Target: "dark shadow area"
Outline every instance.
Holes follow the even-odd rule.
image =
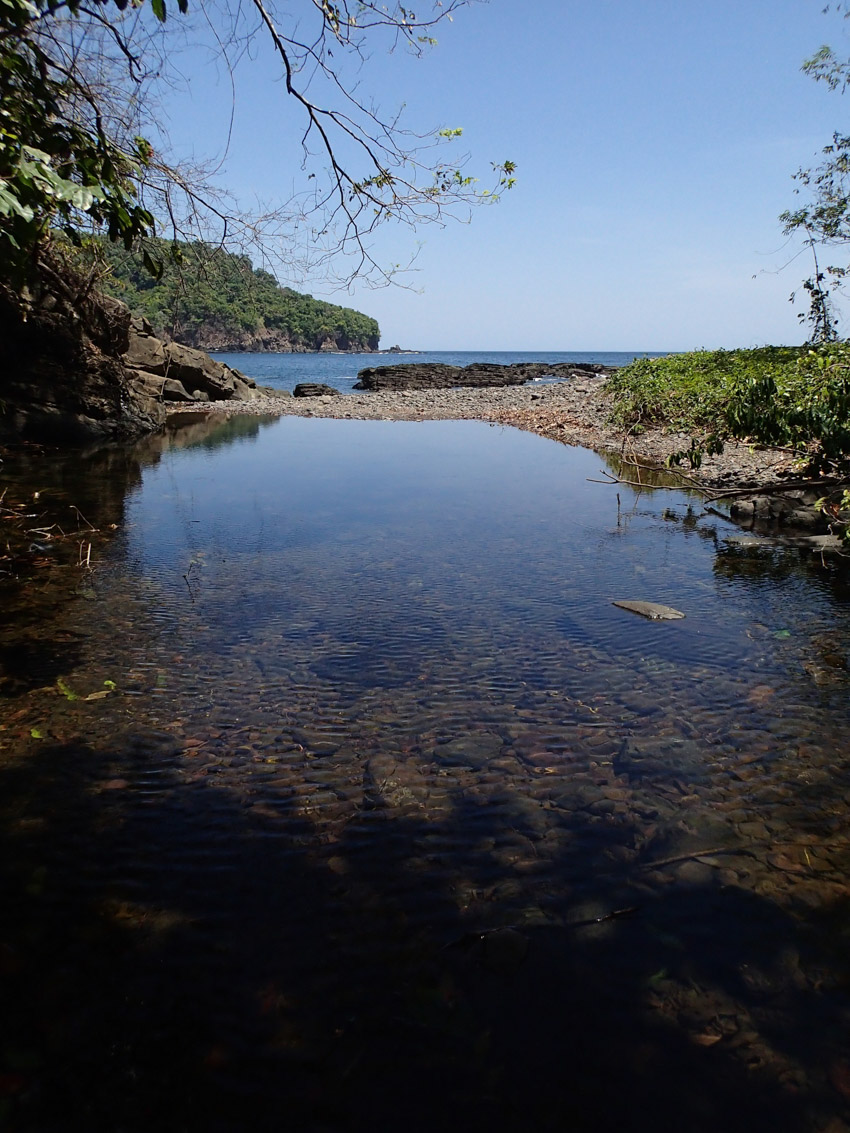
[[[518,836],[534,840],[540,832],[518,792],[490,808],[459,791],[436,819],[414,805],[382,807],[369,786],[346,822],[331,830],[292,813],[286,792],[257,805],[217,784],[214,767],[186,760],[180,743],[163,734],[120,737],[107,751],[76,743],[40,748],[2,771],[2,885],[0,1095],[5,1128],[30,1133],[76,1130],[333,1131],[468,1129],[472,1130],[801,1131],[847,1117],[847,955],[829,941],[837,922],[847,931],[847,908],[798,917],[744,889],[679,874],[651,884],[643,871],[658,850],[618,868],[611,847],[634,845],[639,834],[630,819],[564,811],[564,830],[577,833],[575,852],[567,839],[551,869],[563,882],[555,899],[531,871],[512,873],[499,856]],[[447,868],[435,849],[441,842],[471,845]],[[531,901],[545,912],[545,920],[525,924],[520,911]],[[458,875],[472,894],[470,911],[457,900]]]
[[[70,635],[53,635],[47,643],[38,639],[19,639],[14,644],[0,645],[0,698],[17,696],[47,685],[52,685],[79,661],[81,649],[79,640],[68,639]]]

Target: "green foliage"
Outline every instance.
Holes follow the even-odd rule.
[[[691,435],[690,447],[674,458],[675,464],[684,459],[697,468],[704,454],[720,451],[725,440],[732,438],[761,444],[793,447],[804,453],[809,466],[814,472],[850,459],[850,344],[831,342],[812,348],[769,347],[734,351],[697,352],[656,359],[640,359],[613,374],[607,387],[614,396],[613,420],[625,429],[638,430],[652,423]]]
[[[148,238],[143,247],[129,254],[105,241],[95,241],[88,252],[105,260],[110,272],[102,279],[101,287],[125,302],[135,314],[145,316],[159,332],[165,331],[176,339],[194,341],[199,331],[209,327],[237,339],[244,332],[255,334],[265,329],[286,332],[292,341],[314,350],[324,338],[346,339],[352,346],[377,348],[380,332],[377,321],[361,312],[318,300],[280,285],[271,273],[253,267],[247,256],[234,254],[201,242],[177,243]]]
[[[195,5],[197,21],[209,26],[225,66],[232,69],[252,41],[262,35],[278,56],[285,97],[293,100],[301,116],[304,183],[289,202],[252,218],[198,165],[174,162],[139,136],[155,111],[157,93],[167,99],[174,77],[168,40],[152,33],[173,11],[188,12],[186,0],[0,0],[0,259],[4,277],[21,293],[38,273],[40,248],[53,230],[76,240],[80,232],[99,232],[128,249],[157,228],[185,239],[253,240],[261,248],[278,241],[301,260],[322,269],[333,257],[350,257],[351,273],[332,273],[343,280],[370,273],[388,282],[398,266],[384,270],[373,258],[369,241],[378,224],[390,219],[411,225],[448,219],[452,209],[493,201],[515,184],[513,162],[494,163],[495,185],[480,191],[474,177],[461,173],[465,157],[448,163],[433,154],[462,135],[458,128],[418,134],[392,117],[385,120],[355,82],[349,89],[342,58],[364,59],[366,42],[405,43],[416,56],[435,41],[430,30],[468,0],[433,0],[419,15],[399,3],[338,5],[322,0],[302,0],[279,8],[251,0],[247,4]]]
[[[800,168],[794,176],[800,187],[795,192],[806,197],[797,207],[783,212],[780,217],[786,234],[802,233],[813,254],[813,273],[801,284],[809,299],[809,311],[798,316],[810,327],[810,340],[813,344],[828,343],[837,339],[833,297],[848,270],[845,265],[829,265],[821,269],[816,249],[847,245],[850,240],[850,135],[835,131],[830,143],[823,148],[821,165],[811,168]],[[823,82],[832,90],[845,91],[850,81],[850,59],[840,59],[829,46],[822,46],[814,56],[804,62],[802,70],[817,81]],[[850,14],[850,5],[842,0],[833,7],[847,19]]]
[[[96,113],[90,126],[69,109],[74,101],[89,98],[77,76],[59,71],[38,35],[43,24],[60,18],[76,18],[80,0],[62,5],[55,0],[0,0],[0,258],[7,279],[16,287],[24,286],[33,265],[33,252],[52,227],[74,237],[84,217],[103,228],[111,240],[119,240],[129,247],[135,238],[153,228],[153,216],[134,199],[133,175],[149,161],[150,150],[145,140],[138,138],[129,152],[122,151],[105,133]],[[126,0],[115,0],[117,8],[123,7]]]

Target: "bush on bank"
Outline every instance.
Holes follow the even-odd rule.
[[[850,343],[834,342],[815,347],[764,347],[746,350],[694,352],[654,359],[642,358],[612,374],[606,387],[614,396],[613,422],[630,432],[641,431],[649,425],[658,425],[690,436],[690,446],[672,458],[674,464],[685,460],[698,468],[704,455],[721,451],[725,440],[734,439],[795,449],[808,470],[819,472],[850,464]]]

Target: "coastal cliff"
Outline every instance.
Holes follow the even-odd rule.
[[[159,337],[209,352],[374,352],[379,349],[380,331],[377,321],[361,312],[325,301],[280,285],[271,273],[254,267],[247,256],[230,253],[201,242],[172,244],[161,240],[150,240],[143,253],[129,252],[105,241],[97,243],[92,252],[101,263],[103,289],[126,304],[134,316],[146,319]],[[151,263],[159,268],[159,278],[150,274]]]
[[[5,370],[0,387],[0,440],[31,440],[68,443],[129,439],[158,429],[166,419],[165,401],[197,405],[214,401],[250,402],[261,394],[267,398],[282,396],[275,391],[258,388],[255,382],[196,349],[160,339],[146,320],[134,318],[124,303],[89,288],[87,281],[59,259],[47,257],[24,296],[0,284],[0,338],[4,345]]]

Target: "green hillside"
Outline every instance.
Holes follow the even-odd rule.
[[[280,285],[270,273],[253,267],[248,257],[229,253],[200,242],[179,244],[179,263],[174,262],[169,241],[150,241],[150,253],[164,265],[158,281],[144,266],[141,253],[128,253],[118,246],[103,242],[99,250],[110,269],[101,286],[109,293],[123,300],[134,314],[146,317],[158,333],[166,332],[178,342],[208,350],[350,350],[359,352],[378,349],[380,333],[377,321],[361,312],[319,300]]]

